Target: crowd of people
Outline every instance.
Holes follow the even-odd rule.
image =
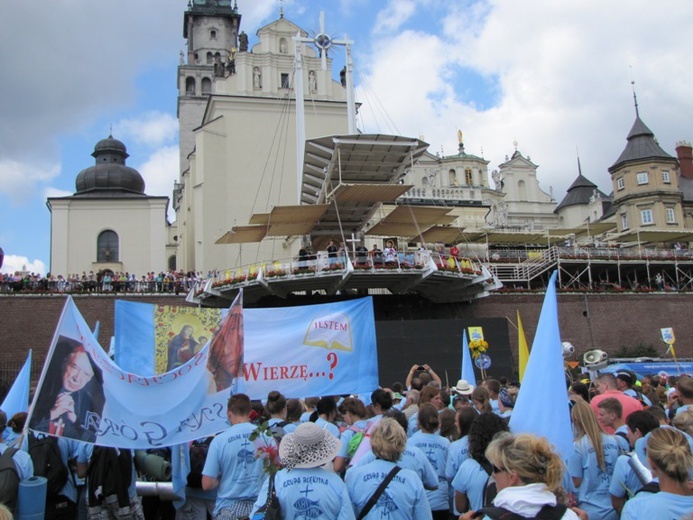
[[[289,398],[274,390],[262,401],[254,401],[244,394],[231,395],[226,409],[229,428],[212,438],[200,439],[189,445],[191,463],[184,503],[157,518],[239,520],[278,510],[281,519],[401,519],[544,518],[607,520],[663,517],[693,520],[693,377],[648,377],[639,382],[632,372],[603,373],[594,380],[577,381],[567,388],[574,439],[573,454],[564,461],[544,437],[508,431],[521,383],[491,378],[478,383],[461,380],[448,389],[429,365],[413,365],[404,382],[363,395]],[[76,472],[47,504],[46,518],[139,518],[146,518],[135,490],[137,456],[121,458],[126,450],[105,455],[102,448],[62,437],[57,440],[65,464]],[[12,455],[21,479],[33,474],[30,440],[21,434],[27,414],[19,414],[9,420],[0,412],[0,429],[5,430],[0,452],[19,447]],[[95,468],[116,467],[121,491],[104,491],[108,486],[98,481]]]
[[[172,270],[147,273],[141,276],[127,272],[114,272],[107,270],[94,272],[94,271],[71,274],[66,276],[48,273],[44,276],[33,272],[0,273],[0,293],[172,293],[176,294],[188,292],[194,287],[206,281],[213,273],[206,276],[200,272],[184,272]]]

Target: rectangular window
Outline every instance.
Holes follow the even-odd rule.
[[[622,213],[621,216],[621,224],[622,230],[626,230],[629,229],[627,214],[626,213]]]
[[[637,175],[637,184],[640,185],[648,184],[648,173],[646,172],[638,172]]]
[[[667,223],[670,224],[674,224],[676,223],[675,212],[674,208],[666,208],[666,215]]]
[[[281,76],[281,88],[286,89],[290,88],[289,85],[289,74],[287,73],[282,73]]]
[[[625,187],[625,181],[623,177],[617,179],[617,189],[619,190],[623,190]]]
[[[649,225],[654,224],[653,214],[651,209],[643,209],[645,210],[641,210],[641,221],[642,225]]]
[[[669,171],[662,171],[662,182],[669,185],[670,181]]]

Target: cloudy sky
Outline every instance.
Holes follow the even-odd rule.
[[[691,85],[693,81],[693,39],[687,34],[693,23],[693,4],[688,0],[610,0],[331,0],[237,0],[243,28],[254,45],[256,29],[277,18],[282,4],[287,18],[315,35],[319,28],[319,11],[324,10],[328,35],[353,38],[358,102],[363,103],[359,130],[424,137],[433,151],[456,152],[458,128],[463,131],[466,151],[489,159],[493,170],[515,147],[539,166],[540,186],[560,200],[577,174],[576,157],[579,151],[583,174],[609,194],[611,187],[607,169],[619,156],[634,118],[631,80],[635,81],[640,113],[665,150],[673,155],[676,141],[693,140]],[[176,70],[179,51],[185,48],[182,23],[187,0],[56,0],[40,7],[21,0],[3,1],[0,55],[3,71],[0,87],[0,245],[5,253],[4,273],[23,267],[44,273],[49,270],[50,217],[45,198],[73,194],[76,174],[94,163],[90,155],[96,142],[111,133],[128,146],[128,164],[143,174],[149,195],[169,195],[177,174]],[[336,78],[344,60],[336,55],[333,74]]]

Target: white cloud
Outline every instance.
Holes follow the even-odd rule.
[[[114,130],[115,136],[121,140],[126,141],[134,140],[141,144],[148,146],[157,147],[175,140],[178,134],[178,121],[173,115],[166,113],[155,111],[151,111],[143,114],[138,119],[129,119],[123,120],[117,123]]]
[[[0,194],[4,194],[8,196],[13,205],[22,205],[31,199],[36,194],[36,185],[47,182],[57,177],[60,173],[60,166],[55,164],[48,165],[36,164],[32,164],[9,159],[0,158]]]
[[[43,261],[36,259],[30,261],[26,256],[14,255],[5,255],[3,264],[0,272],[13,274],[17,271],[26,271],[36,273],[42,275],[46,275],[46,267]]]
[[[684,87],[693,81],[693,68],[682,66],[693,52],[693,40],[680,38],[680,31],[657,31],[653,38],[653,27],[665,27],[674,16],[680,28],[693,24],[693,10],[687,1],[674,1],[666,8],[646,2],[615,1],[606,11],[598,0],[560,2],[499,0],[490,2],[451,2],[441,30],[431,23],[377,42],[368,58],[366,81],[379,98],[375,102],[362,86],[358,91],[363,123],[370,124],[376,113],[374,105],[381,104],[403,134],[416,136],[423,132],[433,152],[443,146],[447,155],[456,152],[456,127],[464,131],[466,151],[480,156],[482,148],[491,170],[514,151],[512,142],[517,138],[519,151],[539,165],[538,177],[544,190],[552,186],[559,201],[577,175],[576,146],[579,150],[584,174],[608,193],[612,190],[608,169],[626,145],[625,139],[634,120],[629,65],[633,66],[641,118],[654,132],[665,150],[673,154],[676,140],[691,139],[689,117],[692,102]],[[473,76],[495,79],[498,91],[495,105],[484,109],[476,108]],[[424,14],[420,5],[412,20]],[[393,14],[389,5],[379,15]],[[476,97],[488,96],[483,87]]]
[[[44,199],[51,198],[64,197],[73,195],[73,192],[52,187],[46,187],[44,190]]]
[[[374,25],[374,34],[392,33],[397,30],[414,14],[416,7],[416,2],[412,0],[390,0],[386,8],[379,12]]]
[[[168,146],[157,150],[142,164],[137,168],[145,181],[146,186],[145,190],[147,195],[158,196],[167,196],[171,199],[173,188],[173,184],[178,180],[179,162],[179,150],[178,146]],[[175,221],[175,213],[170,203],[169,205],[168,217],[170,221]]]

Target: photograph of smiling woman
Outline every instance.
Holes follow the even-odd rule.
[[[91,442],[95,440],[102,411],[105,403],[102,374],[91,359],[82,344],[68,337],[60,336],[57,343],[40,392],[36,399],[36,404],[28,426],[33,430],[84,441]]]

